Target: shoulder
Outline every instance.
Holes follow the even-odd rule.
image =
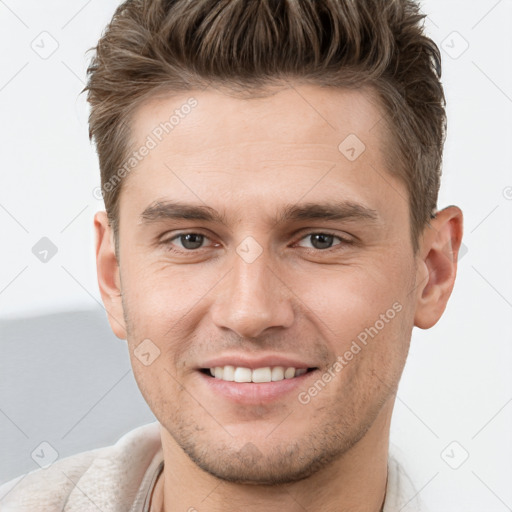
[[[114,503],[127,503],[135,497],[140,483],[151,460],[160,447],[160,423],[154,422],[137,428],[125,434],[113,445],[95,449],[59,459],[46,468],[39,468],[0,485],[0,509],[4,512],[32,512],[39,509],[48,512],[67,510],[85,510],[101,508],[100,503],[106,503],[105,510],[117,510],[108,505]]]
[[[80,453],[56,461],[47,468],[39,468],[9,481],[0,486],[0,502],[2,511],[6,512],[15,511],[20,512],[42,510],[51,512],[63,509],[65,502],[79,480],[87,471],[96,458],[103,457],[108,454],[108,447]]]

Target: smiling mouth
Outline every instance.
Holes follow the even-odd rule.
[[[265,383],[276,382],[284,380],[297,378],[305,374],[315,370],[318,368],[300,368],[279,366],[258,368],[252,369],[244,367],[237,367],[228,365],[223,367],[207,368],[200,369],[201,372],[210,377],[228,382],[247,383]]]

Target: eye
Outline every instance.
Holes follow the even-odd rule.
[[[191,252],[195,250],[200,249],[205,239],[209,239],[204,234],[194,232],[190,232],[186,233],[181,233],[161,242],[171,252]],[[181,241],[181,245],[184,250],[177,250],[172,247],[172,242],[176,240]]]
[[[202,244],[209,239],[206,235],[196,232],[186,232],[177,234],[172,237],[162,241],[161,243],[169,252],[176,253],[182,253],[193,252],[206,247]],[[311,232],[301,237],[301,240],[311,239],[311,247],[304,247],[305,249],[317,252],[327,252],[333,250],[333,243],[334,239],[338,239],[340,243],[334,245],[334,247],[339,246],[352,245],[354,241],[328,232]],[[178,250],[173,246],[178,245]],[[178,241],[181,246],[179,249]]]
[[[335,234],[326,232],[311,232],[301,238],[300,240],[311,239],[311,243],[314,250],[321,251],[327,251],[332,249],[333,240],[336,239],[340,240],[340,243],[334,245],[342,245],[353,244],[353,241]]]

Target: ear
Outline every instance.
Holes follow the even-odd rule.
[[[107,213],[104,211],[98,211],[94,217],[94,225],[96,236],[96,259],[98,283],[103,302],[107,313],[110,325],[114,333],[119,339],[127,339],[121,296],[121,285],[120,280],[119,267],[115,251],[113,232],[108,221]]]
[[[450,206],[437,213],[435,219],[432,219],[425,229],[421,238],[417,269],[416,309],[414,321],[414,325],[422,329],[428,329],[435,325],[443,314],[454,285],[457,269],[458,255],[462,240],[463,230],[463,213],[457,206]]]

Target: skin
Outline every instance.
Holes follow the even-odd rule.
[[[104,211],[96,213],[98,283],[114,334],[127,341],[133,370],[140,391],[160,423],[165,466],[153,495],[152,510],[183,511],[194,508],[198,511],[298,511],[379,512],[385,496],[390,422],[398,384],[406,359],[414,325],[425,330],[436,324],[445,309],[455,281],[463,220],[462,211],[454,205],[439,211],[422,232],[418,254],[412,254],[406,186],[390,174],[384,165],[386,123],[371,91],[325,90],[315,86],[294,84],[266,98],[240,99],[226,96],[213,88],[150,101],[139,107],[132,121],[134,148],[140,147],[153,129],[192,95],[199,103],[124,179],[120,196],[119,259],[115,255],[113,234]],[[285,354],[312,363],[320,369],[297,390],[276,401],[251,405],[238,405],[212,391],[195,368],[208,359],[228,353],[252,355]],[[350,219],[279,222],[275,213],[285,204],[350,200],[376,210],[379,220]],[[397,302],[402,308],[307,405],[299,402],[297,393],[308,390],[365,329],[371,326]],[[213,208],[226,216],[226,225],[204,221],[163,219],[150,223],[141,221],[141,213],[155,201],[175,200]],[[337,147],[350,134],[356,134],[367,148],[355,161],[349,161]],[[147,367],[135,356],[134,349],[146,338],[159,348],[161,354]],[[260,245],[262,253],[249,264],[235,250],[248,235]],[[206,235],[194,246],[175,234],[184,232]],[[321,246],[313,235],[325,232],[336,235]],[[353,245],[341,241],[337,236],[353,240]]]

